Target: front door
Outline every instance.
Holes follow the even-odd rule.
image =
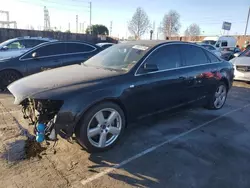
[[[28,75],[36,73],[43,71],[49,70],[55,68],[61,67],[62,66],[62,62],[65,57],[65,50],[64,43],[52,43],[54,44],[49,44],[39,47],[41,48],[36,49],[28,54],[21,58],[21,61],[25,62],[26,66],[27,73]],[[35,53],[35,57],[34,55]]]
[[[156,113],[179,105],[183,102],[183,95],[185,95],[185,88],[187,73],[178,69],[181,67],[182,63],[181,57],[178,45],[173,44],[169,44],[158,48],[145,60],[138,70],[135,75],[134,81],[131,85],[130,92],[131,96],[135,96],[136,99],[133,112],[138,116]],[[158,67],[158,71],[147,71],[144,67],[145,64],[156,64]]]

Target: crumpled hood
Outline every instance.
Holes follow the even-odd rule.
[[[250,63],[250,57],[237,57],[233,58],[230,62],[231,62],[235,65],[248,65],[249,67]]]
[[[73,66],[68,66],[38,73],[21,79],[16,81],[8,86],[8,90],[14,95],[15,99],[15,104],[20,104],[23,100],[36,94],[64,87],[69,87],[73,85],[82,84],[91,82],[121,74],[120,72],[114,71],[98,68],[91,67],[87,67],[83,65],[71,65]]]

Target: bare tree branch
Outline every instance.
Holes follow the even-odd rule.
[[[128,25],[128,29],[131,33],[131,34],[135,36],[135,38],[140,38],[150,27],[150,22],[148,17],[145,11],[140,7],[138,7],[132,18],[129,22]]]
[[[166,37],[170,37],[172,35],[178,34],[179,31],[181,27],[180,20],[180,16],[178,12],[174,10],[170,10],[166,15],[165,13],[162,24],[162,28],[161,29],[165,36]]]
[[[192,40],[196,40],[196,38],[200,35],[201,31],[199,25],[198,25],[194,23],[190,25],[185,31],[185,36],[189,36],[191,39]]]

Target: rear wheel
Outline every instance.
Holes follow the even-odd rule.
[[[225,83],[224,82],[220,82],[217,87],[215,93],[209,98],[208,103],[206,107],[206,108],[211,109],[217,110],[222,108],[224,105],[226,101],[227,95],[227,88]]]
[[[21,78],[21,75],[17,72],[13,70],[7,70],[0,72],[0,91],[7,91],[7,86],[13,82]]]
[[[81,146],[87,149],[88,152],[98,152],[107,150],[114,146],[118,141],[124,131],[125,125],[125,117],[123,112],[121,108],[117,105],[113,103],[109,102],[105,102],[97,105],[91,108],[82,118],[75,131],[76,137]]]

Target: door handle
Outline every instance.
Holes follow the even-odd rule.
[[[195,80],[195,77],[190,76],[189,78],[188,76],[188,80],[193,81],[191,80]]]
[[[186,80],[188,78],[184,76],[180,76],[179,79],[182,80]]]
[[[41,71],[44,71],[52,69],[49,67],[41,67]]]
[[[210,71],[213,73],[216,73],[217,71],[218,70],[214,69]]]

